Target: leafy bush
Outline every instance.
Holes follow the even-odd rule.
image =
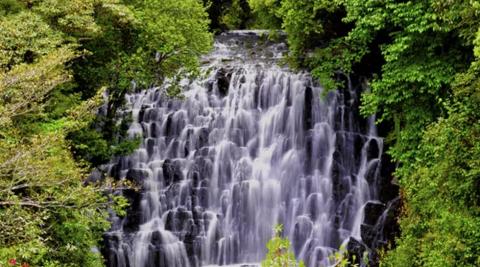
[[[274,230],[276,235],[267,243],[268,252],[265,259],[261,263],[262,267],[304,267],[303,262],[296,263],[295,257],[291,248],[290,240],[281,237],[281,234],[283,226],[281,225],[277,225]]]

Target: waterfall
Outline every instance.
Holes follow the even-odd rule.
[[[378,137],[373,118],[363,119],[358,115],[358,90],[347,80],[347,89],[327,92],[306,72],[295,72],[281,66],[281,59],[287,51],[283,42],[275,43],[263,39],[261,32],[234,31],[217,37],[214,51],[203,59],[202,74],[199,78],[182,81],[183,98],[171,98],[165,95],[165,87],[153,88],[127,95],[127,112],[132,114],[133,120],[128,131],[131,137],[141,137],[141,146],[131,155],[116,159],[103,168],[114,178],[132,180],[141,190],[127,189],[119,192],[130,200],[131,206],[126,217],[114,216],[112,229],[106,234],[106,249],[107,265],[114,267],[143,267],[148,266],[179,267],[259,263],[267,253],[265,245],[274,234],[273,229],[276,224],[283,224],[285,236],[291,240],[295,255],[310,267],[334,265],[334,260],[330,255],[353,240],[359,244],[367,244],[363,228],[372,228],[376,221],[365,217],[366,209],[377,211],[379,217],[386,212],[379,198],[380,163],[383,152],[383,139]]]

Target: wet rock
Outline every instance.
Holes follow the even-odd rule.
[[[360,164],[361,159],[362,155],[362,150],[365,143],[366,139],[363,135],[359,134],[353,134],[352,139],[353,137],[353,144],[354,150],[352,156],[356,159],[355,164],[357,166],[361,165]]]
[[[179,223],[182,225],[190,219],[192,218],[192,213],[189,211],[184,207],[180,207],[177,209],[176,216],[176,217]]]
[[[138,118],[140,121],[144,121],[142,120],[144,119],[147,107],[143,105],[142,106],[139,111]]]
[[[204,179],[200,181],[200,185],[198,185],[202,188],[207,188],[207,189],[209,188],[209,184],[210,184],[209,180]]]
[[[163,164],[162,166],[164,181],[166,186],[168,186],[172,184],[172,183],[176,183],[182,180],[183,179],[183,175],[181,169],[181,164],[177,161],[173,161],[169,159],[166,159]]]
[[[345,198],[346,194],[348,193],[349,185],[349,176],[344,176],[346,172],[343,166],[337,162],[333,161],[332,172],[332,178],[333,194],[334,200],[338,203]]]
[[[212,173],[212,164],[210,159],[205,156],[196,156],[194,160],[194,165],[191,169],[198,173],[199,177],[198,178],[202,180],[202,179],[206,179],[211,177]]]
[[[374,183],[377,179],[380,171],[379,168],[379,161],[377,160],[375,160],[370,163],[369,164],[368,168],[365,175],[365,178],[369,184],[374,184]]]
[[[147,110],[145,116],[144,115],[145,121],[153,121],[157,120],[157,119],[159,115],[159,110],[156,108],[152,108]]]
[[[312,192],[312,188],[314,187],[316,180],[315,178],[311,176],[306,176],[308,177],[305,177],[305,192],[308,197]]]
[[[208,156],[209,151],[209,147],[203,147],[199,149],[195,151],[195,152],[194,156],[197,157],[201,157]]]
[[[126,175],[126,179],[135,183],[139,185],[143,184],[143,181],[149,176],[149,172],[147,170],[141,169],[129,169]]]
[[[146,145],[146,149],[149,156],[150,158],[153,155],[155,146],[155,140],[151,138],[148,138],[145,143]]]
[[[190,180],[191,182],[192,180],[193,186],[195,188],[199,187],[201,179],[200,180],[200,175],[198,171],[191,171],[188,176]]]
[[[213,88],[214,81],[213,80],[209,80],[205,82],[204,84],[205,88],[209,91],[207,92],[211,92]]]
[[[160,129],[160,128],[157,124],[156,122],[152,122],[150,125],[150,137],[155,138],[159,137]]]
[[[377,233],[372,225],[362,224],[361,225],[360,229],[362,241],[369,247],[372,248]]]
[[[334,120],[334,121],[333,129],[336,131],[344,129],[345,126],[344,125],[345,109],[343,105],[339,105],[335,107]]]
[[[142,222],[142,216],[140,202],[141,204],[142,194],[134,189],[129,188],[122,190],[122,195],[129,201],[130,205],[126,210],[128,215],[125,219],[123,224],[123,228],[124,232],[130,233],[138,231],[139,227]]]
[[[172,231],[172,232],[176,232],[177,230],[176,225],[177,227],[177,223],[175,214],[176,212],[172,210],[169,210],[166,216],[165,223],[165,230]]]
[[[194,189],[194,196],[197,197],[198,201],[197,205],[201,207],[206,208],[208,207],[208,199],[209,193],[208,188],[202,187],[203,188]]]
[[[242,75],[239,81],[241,83],[245,83],[246,82],[246,78],[245,75]]]
[[[201,207],[197,206],[193,208],[192,217],[194,219],[195,223],[199,223],[203,221],[203,215],[204,209]]]
[[[395,163],[391,159],[390,155],[384,153],[381,158],[380,169],[380,178],[377,182],[377,186],[379,193],[379,200],[384,203],[386,203],[394,199],[399,196],[399,186],[393,183],[393,173],[395,169]]]
[[[371,225],[375,225],[379,217],[382,215],[385,210],[385,205],[381,203],[369,202],[365,205],[364,210],[364,219],[363,223],[366,224]]]
[[[104,179],[104,173],[97,168],[95,168],[90,174],[87,179],[86,178],[85,184],[89,184],[94,183],[92,184],[99,182]]]
[[[312,88],[310,86],[305,89],[304,108],[303,114],[304,120],[304,130],[312,129],[313,127],[313,114],[312,110],[314,97],[313,94]]]
[[[154,231],[152,234],[150,242],[152,242],[150,243],[156,247],[160,247],[162,243],[162,235],[160,231]]]
[[[197,135],[195,146],[195,149],[199,149],[204,147],[204,146],[208,144],[208,140],[209,132],[207,128],[203,127],[196,133]]]
[[[349,261],[354,264],[359,264],[361,260],[363,257],[364,252],[368,251],[368,248],[360,241],[359,241],[352,237],[350,237],[346,247],[346,249],[348,252]]]
[[[108,267],[114,267],[121,266],[130,267],[128,254],[119,253],[120,241],[120,237],[115,234],[105,234],[103,237],[103,245],[101,248],[102,255],[104,255],[105,261],[105,265]]]
[[[372,138],[372,139],[369,140],[367,144],[367,159],[372,159],[379,158],[380,154],[379,156],[380,150],[379,145],[377,140]]]
[[[236,145],[240,146],[244,146],[244,137],[245,135],[244,130],[237,128],[236,129],[232,129],[232,130],[229,134],[229,139],[233,141]]]
[[[391,182],[380,179],[379,184],[379,200],[383,202],[388,202],[399,196],[399,186]]]
[[[113,164],[110,169],[109,174],[112,177],[118,180],[119,178],[120,180],[121,168],[120,164],[116,163],[117,164]]]
[[[298,252],[299,253],[307,239],[309,238],[313,230],[313,224],[311,220],[306,217],[302,217],[298,219],[298,220],[295,224],[294,229],[293,240],[292,240],[294,251],[298,256]]]
[[[168,249],[164,247],[159,247],[149,246],[148,250],[149,250],[147,261],[146,260],[145,266],[172,266],[173,262],[178,264],[174,266],[187,266],[188,264],[189,263],[185,260],[187,259],[179,258],[172,258],[172,248]]]
[[[305,138],[305,158],[306,156],[304,167],[305,173],[310,175],[314,166],[312,166],[312,153],[314,148],[313,147],[313,137],[310,132]]]
[[[191,266],[198,266],[198,260],[196,256],[198,252],[196,250],[196,238],[197,234],[195,230],[194,231],[194,226],[192,226],[192,230],[188,231],[184,238],[183,242],[188,256],[189,261]]]
[[[339,229],[341,225],[341,215],[340,217],[337,213],[334,217],[333,222],[333,226],[335,229]]]
[[[317,193],[313,193],[315,194],[310,194],[307,198],[307,204],[306,202],[307,211],[310,217],[311,217],[313,221],[317,220],[319,214],[318,214],[321,209],[321,205],[320,207],[322,201],[320,195]]]
[[[400,232],[400,230],[398,220],[401,210],[401,202],[399,197],[397,197],[397,198],[389,202],[388,205],[385,218],[381,225],[377,225],[376,227],[379,228],[383,228],[383,233],[382,231],[384,241],[393,240]]]
[[[337,151],[335,151],[332,156],[333,156],[332,168],[331,172],[333,181],[334,180],[339,178],[337,177],[339,177],[344,175],[344,169],[341,163],[341,154]]]
[[[220,94],[224,96],[228,93],[231,77],[231,70],[224,68],[220,68],[216,74],[217,87]]]
[[[334,154],[334,160],[340,161],[342,157],[342,153],[341,152],[344,148],[346,144],[346,134],[342,132],[336,132],[335,135],[335,150],[336,154]]]
[[[169,115],[168,116],[165,123],[165,133],[166,137],[172,137],[175,133],[175,129],[173,119],[173,113]]]

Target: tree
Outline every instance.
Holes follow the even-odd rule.
[[[399,239],[397,248],[386,255],[382,266],[478,266],[480,262],[479,252],[480,236],[478,230],[480,226],[479,190],[480,158],[480,116],[478,112],[480,108],[480,71],[477,51],[477,60],[472,63],[467,72],[458,74],[453,85],[453,99],[443,103],[448,112],[437,121],[426,128],[415,157],[397,171],[402,178],[400,182],[404,191],[404,197],[407,201],[404,209],[405,215],[400,219],[402,234]],[[477,40],[474,50],[478,49],[479,45]]]
[[[199,55],[208,51],[211,45],[211,35],[207,30],[208,20],[200,2],[193,0],[179,2],[171,0],[154,1],[84,0],[65,1],[61,0],[15,1],[0,1],[0,106],[0,266],[8,262],[33,266],[102,266],[103,260],[97,248],[103,233],[109,226],[107,208],[117,209],[126,205],[125,200],[106,194],[112,189],[108,179],[97,183],[84,183],[90,167],[107,161],[112,155],[127,153],[135,148],[136,140],[123,140],[122,133],[129,118],[122,118],[124,123],[102,132],[97,129],[118,119],[117,110],[121,107],[124,95],[134,89],[132,85],[134,80],[142,88],[157,85],[170,78],[176,80],[196,73]],[[96,119],[96,111],[102,103],[102,95],[108,89],[110,109],[107,118]],[[171,95],[179,94],[179,90],[170,90]]]
[[[90,96],[99,88],[105,86],[108,92],[107,111],[105,117],[100,117],[90,125],[69,135],[73,142],[75,154],[80,158],[87,159],[95,165],[103,163],[113,156],[128,152],[139,144],[134,140],[126,140],[126,126],[131,118],[125,117],[119,117],[118,110],[122,108],[127,93],[136,90],[160,85],[167,79],[173,82],[166,93],[171,96],[177,96],[181,93],[177,83],[181,78],[196,75],[199,65],[198,60],[199,56],[209,51],[212,44],[212,36],[208,31],[208,20],[207,15],[201,3],[196,0],[179,1],[167,0],[157,0],[155,1],[130,1],[128,6],[117,4],[103,5],[96,15],[97,24],[102,25],[102,32],[94,38],[79,41],[83,47],[92,52],[80,60],[73,67],[75,71],[75,78],[83,95]],[[100,128],[100,134],[95,131]],[[89,144],[86,148],[83,144]]]
[[[11,66],[10,71],[3,68],[0,74],[0,220],[1,237],[0,242],[0,264],[13,259],[33,265],[48,266],[98,266],[102,261],[100,255],[92,252],[92,247],[96,246],[104,230],[108,227],[106,209],[107,199],[100,194],[95,186],[84,186],[85,171],[72,158],[64,138],[66,129],[80,123],[72,119],[65,119],[52,124],[36,125],[40,132],[32,133],[23,130],[32,124],[28,118],[42,113],[44,100],[56,87],[68,81],[71,77],[64,65],[75,57],[75,52],[67,47],[59,47],[38,58],[32,63],[22,63]],[[91,112],[91,107],[85,110]]]

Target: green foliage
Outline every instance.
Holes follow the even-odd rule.
[[[253,18],[254,22],[252,26],[253,28],[266,29],[275,29],[280,28],[281,24],[281,20],[278,11],[280,5],[280,1],[274,0],[248,0],[248,3],[252,10]]]
[[[158,0],[156,1],[149,1],[139,5],[136,12],[136,18],[146,24],[139,36],[142,51],[136,51],[141,55],[146,55],[150,58],[152,63],[158,65],[159,69],[153,71],[167,78],[178,75],[178,71],[185,73],[196,73],[198,65],[198,57],[202,54],[208,52],[211,47],[211,35],[208,31],[208,22],[207,15],[204,11],[203,6],[196,0],[179,1],[169,0]]]
[[[306,51],[304,50],[311,47],[317,38],[322,38],[326,30],[325,26],[327,19],[328,11],[334,11],[338,4],[334,1],[310,1],[306,0],[298,1],[288,0],[286,1],[281,1],[281,5],[278,11],[283,20],[282,26],[288,34],[290,48],[295,55],[300,55]],[[325,17],[321,15],[326,15]]]
[[[57,87],[50,93],[48,98],[45,104],[45,111],[49,119],[55,120],[60,119],[67,114],[69,110],[80,104],[82,100],[81,97],[81,93],[75,92],[76,86],[74,83],[70,82]]]
[[[397,170],[405,197],[408,201],[405,210],[405,214],[401,220],[402,237],[398,240],[398,247],[387,255],[384,262],[384,266],[478,266],[480,262],[479,252],[480,238],[480,209],[479,204],[480,196],[479,185],[480,163],[480,113],[480,80],[478,62],[473,62],[469,70],[458,75],[453,87],[454,97],[451,104],[446,104],[447,116],[428,126],[417,149],[415,158]]]
[[[6,16],[0,18],[0,68],[5,69],[11,69],[15,64],[26,63],[30,63],[34,62],[35,58],[43,56],[54,50],[63,43],[61,34],[51,29],[49,25],[43,21],[42,17],[32,12],[27,11],[23,11],[17,14]]]
[[[208,18],[201,3],[196,0],[179,1],[169,0],[157,0],[155,1],[130,1],[128,6],[122,5],[118,2],[108,2],[102,5],[95,19],[96,23],[101,26],[101,32],[94,38],[85,39],[80,42],[90,53],[80,60],[73,67],[75,71],[75,78],[85,98],[92,95],[99,88],[105,86],[108,92],[107,114],[87,127],[69,135],[75,148],[76,155],[94,164],[103,163],[107,159],[114,155],[131,152],[137,142],[125,139],[125,127],[118,127],[116,121],[121,120],[125,122],[131,118],[119,117],[117,111],[124,103],[125,94],[131,91],[158,85],[169,79],[177,80],[183,77],[198,74],[198,57],[210,50],[212,42],[212,36],[208,31]],[[181,92],[169,89],[167,93],[173,96],[178,96]],[[100,127],[101,134],[95,132]]]
[[[277,225],[274,230],[275,230],[275,235],[267,244],[268,252],[265,259],[262,261],[261,266],[264,267],[303,267],[305,263],[301,262],[297,263],[294,255],[291,249],[291,245],[289,240],[281,237],[282,225]]]
[[[221,23],[225,25],[230,29],[235,29],[240,27],[242,23],[242,20],[239,15],[243,11],[239,3],[239,0],[233,0],[231,5],[227,12],[220,18]]]
[[[80,160],[85,160],[93,166],[97,166],[110,160],[114,156],[126,155],[134,151],[140,144],[140,138],[132,139],[122,139],[116,142],[112,141],[109,142],[104,139],[102,133],[89,127],[85,127],[69,133],[67,137],[71,142],[73,155]]]
[[[0,0],[0,16],[5,16],[10,14],[14,14],[20,12],[23,8],[24,7],[19,1],[13,0]]]
[[[122,197],[105,195],[115,186],[107,180],[94,184],[85,184],[88,167],[103,163],[113,156],[126,154],[138,147],[139,139],[126,139],[126,129],[130,118],[118,116],[125,94],[133,89],[146,87],[160,84],[166,79],[178,80],[185,75],[196,75],[199,56],[211,48],[211,35],[208,31],[208,20],[200,2],[196,0],[178,1],[168,0],[146,1],[94,0],[50,0],[20,1],[0,0],[0,266],[4,266],[10,260],[35,266],[103,266],[103,260],[97,248],[103,233],[109,226],[107,208],[112,208],[121,216],[129,203]],[[96,111],[102,103],[108,94],[108,115],[96,119]],[[181,92],[170,90],[173,95]]]
[[[334,261],[334,266],[339,267],[357,267],[361,266],[357,263],[354,263],[357,261],[356,256],[357,255],[352,255],[350,260],[348,251],[346,249],[345,245],[341,245],[338,251],[329,256],[330,260]],[[368,253],[369,252],[365,251],[361,260],[364,265],[368,267]]]
[[[107,229],[106,199],[100,195],[95,186],[83,186],[84,172],[74,161],[67,148],[61,131],[55,131],[33,136],[26,141],[17,140],[16,135],[10,135],[0,142],[1,162],[0,183],[0,227],[1,231],[0,248],[0,262],[4,263],[13,258],[26,262],[34,266],[45,266],[49,262],[55,262],[55,266],[98,266],[102,262],[100,254],[92,252],[92,247],[95,247],[100,240],[102,232]]]
[[[44,0],[40,1],[35,1],[31,8],[36,14],[40,14],[49,24],[52,28],[68,35],[69,36],[82,37],[82,38],[95,36],[101,29],[95,22],[95,18],[94,14],[95,10],[95,5],[104,3],[93,0],[74,1],[54,0]],[[109,1],[104,1],[108,3]]]
[[[67,137],[71,140],[72,146],[72,150],[75,156],[79,159],[83,159],[90,162],[94,165],[98,165],[104,162],[107,162],[111,157],[111,153],[108,142],[104,139],[101,133],[93,129],[87,127],[78,130],[70,132]]]
[[[250,27],[254,19],[252,16],[250,7],[247,0],[203,0],[204,5],[208,13],[210,21],[210,29],[215,32],[219,32],[226,30],[245,29]]]
[[[99,266],[102,262],[101,255],[91,252],[100,240],[101,234],[107,227],[106,199],[100,194],[95,186],[83,186],[84,170],[73,160],[64,138],[66,129],[77,124],[76,120],[65,118],[54,121],[45,122],[38,119],[45,117],[44,109],[46,100],[58,86],[68,83],[71,78],[70,71],[66,69],[66,64],[78,55],[72,46],[60,46],[59,35],[48,28],[37,16],[24,12],[17,13],[20,18],[33,17],[28,23],[40,23],[36,34],[35,27],[14,27],[11,23],[17,19],[1,20],[1,29],[6,33],[0,41],[2,52],[11,56],[8,63],[1,66],[0,71],[0,218],[0,263],[4,264],[11,259],[37,266]],[[35,56],[29,60],[22,55],[26,51],[35,51]]]

